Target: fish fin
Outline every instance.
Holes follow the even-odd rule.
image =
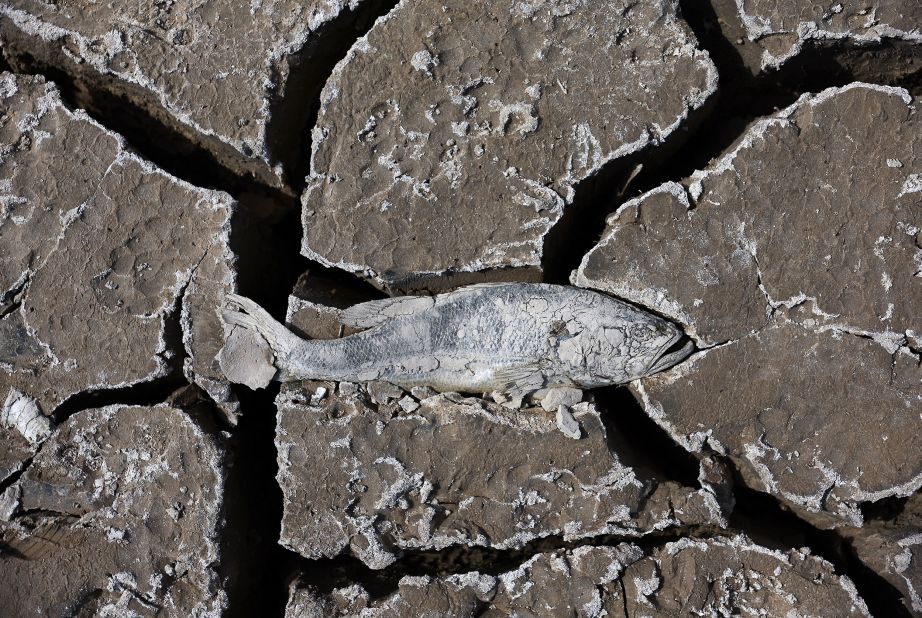
[[[369,301],[355,305],[344,310],[340,319],[342,324],[349,327],[366,329],[380,325],[392,318],[416,314],[428,309],[436,303],[436,297],[415,295],[390,298]],[[489,282],[463,286],[451,292],[443,293],[438,296],[487,288],[512,285],[512,282]]]
[[[235,326],[255,332],[265,340],[277,358],[286,356],[296,347],[300,339],[286,327],[275,319],[257,303],[247,298],[233,294],[227,294],[221,316],[228,326]]]
[[[545,387],[546,381],[542,370],[538,363],[528,363],[500,369],[493,373],[497,383],[501,385],[499,389],[502,393],[516,397],[520,395],[524,397]]]
[[[513,285],[517,285],[517,282],[483,282],[462,286],[449,293],[476,291],[476,290]]]
[[[435,303],[435,298],[430,296],[404,296],[370,301],[355,305],[346,309],[342,312],[341,321],[345,326],[356,328],[370,328],[380,325],[392,318],[416,314],[432,307]]]

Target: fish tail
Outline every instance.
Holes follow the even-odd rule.
[[[273,317],[257,303],[245,297],[233,294],[228,294],[225,299],[222,315],[226,324],[252,331],[264,339],[271,349],[275,356],[277,365],[284,365],[298,346],[302,343],[301,339]]]

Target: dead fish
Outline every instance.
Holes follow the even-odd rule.
[[[231,294],[227,297],[223,314],[229,336],[218,358],[228,379],[257,388],[266,386],[272,380],[388,381],[403,387],[428,386],[437,390],[473,393],[501,392],[515,398],[558,387],[594,388],[625,383],[667,369],[687,357],[694,347],[675,326],[657,316],[597,292],[576,287],[525,283],[476,284],[434,296],[407,296],[361,303],[344,311],[344,324],[367,330],[336,340],[305,340],[294,334],[251,300]],[[246,342],[261,344],[264,354],[255,353]],[[233,339],[237,329],[243,329],[247,337]]]

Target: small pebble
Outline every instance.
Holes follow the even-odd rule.
[[[338,393],[343,396],[348,396],[355,395],[358,391],[358,384],[351,382],[340,382],[338,386]]]
[[[580,424],[573,416],[568,406],[560,405],[557,410],[556,421],[558,429],[566,436],[573,439],[580,439],[582,435]]]
[[[405,396],[399,401],[399,405],[405,412],[409,413],[414,411],[420,407],[419,403],[416,400],[409,396]]]
[[[321,386],[317,388],[311,398],[311,404],[316,405],[322,401],[326,396],[328,392],[327,388]]]

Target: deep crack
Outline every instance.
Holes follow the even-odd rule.
[[[770,548],[785,550],[807,547],[811,553],[824,559],[832,564],[837,574],[849,576],[873,616],[909,617],[910,613],[903,604],[903,596],[892,584],[869,568],[860,561],[850,543],[840,534],[833,530],[823,530],[814,526],[783,506],[774,496],[746,487],[731,461],[724,461],[733,470],[736,478],[735,492],[737,501],[735,510],[729,519],[731,527],[740,530],[756,542]]]
[[[22,295],[27,288],[32,276],[31,271],[12,287],[0,296],[0,319],[4,318],[8,315],[18,310],[21,305]]]
[[[112,405],[133,406],[152,406],[165,402],[178,389],[189,384],[180,372],[172,372],[165,376],[123,387],[97,389],[80,392],[70,396],[57,406],[51,415],[57,425],[79,412],[91,408],[100,408]]]
[[[275,479],[278,469],[274,444],[276,418],[275,399],[279,385],[256,392],[238,386],[237,393],[244,412],[228,446],[228,456],[233,458],[228,470],[227,491],[225,498],[225,537],[222,542],[222,563],[235,572],[230,573],[232,586],[228,586],[228,605],[226,616],[243,617],[259,615],[282,616],[288,596],[287,582],[295,570],[293,555],[279,544],[283,507],[282,491]]]
[[[896,519],[904,510],[909,500],[909,496],[900,497],[894,496],[871,502],[866,502],[859,505],[862,514],[862,518],[864,522],[875,521],[891,521]]]
[[[271,156],[284,167],[287,185],[298,195],[303,190],[309,170],[311,147],[311,129],[314,125],[320,108],[320,92],[338,62],[343,59],[356,40],[365,35],[378,18],[386,14],[397,5],[397,0],[367,0],[354,7],[350,3],[340,15],[314,32],[306,45],[287,59],[289,73],[285,83],[285,91],[274,96],[266,132]],[[276,77],[275,82],[280,83],[280,78]]]
[[[616,546],[623,543],[633,544],[648,552],[684,538],[701,538],[730,537],[731,534],[710,527],[688,526],[651,532],[643,536],[603,535],[566,542],[561,536],[551,536],[531,541],[518,549],[501,550],[484,547],[453,546],[441,551],[404,551],[393,564],[381,570],[371,569],[354,556],[348,555],[312,560],[293,554],[292,558],[301,577],[310,582],[313,589],[322,594],[357,583],[367,590],[372,599],[380,599],[396,591],[400,579],[409,576],[443,577],[476,571],[484,574],[496,576],[516,569],[538,554],[573,550],[580,547]]]
[[[601,411],[601,418],[606,430],[609,448],[624,464],[636,470],[639,475],[651,477],[659,481],[672,481],[685,487],[698,488],[699,463],[697,457],[680,446],[642,410],[642,406],[633,396],[626,386],[604,388],[592,392]]]
[[[34,456],[23,461],[20,468],[14,471],[4,479],[0,479],[0,496],[10,487],[16,483],[31,465],[34,459]]]

